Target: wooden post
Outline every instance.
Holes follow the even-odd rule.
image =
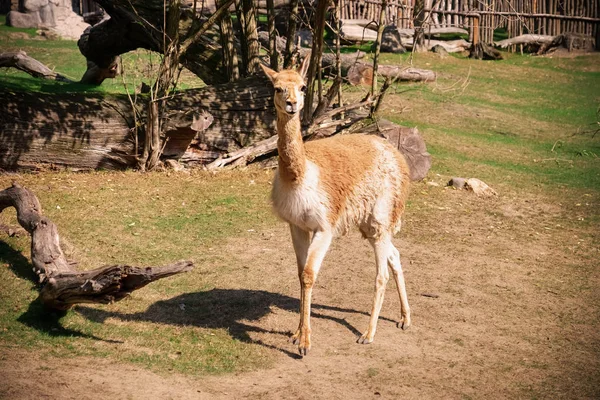
[[[473,23],[472,29],[473,35],[472,33],[473,38],[472,45],[474,46],[478,44],[480,40],[479,35],[479,23],[480,19],[479,15],[473,15],[472,20],[472,25]]]
[[[275,15],[274,0],[267,0],[268,25],[269,39],[269,43],[270,47],[269,50],[270,62],[270,66],[273,70],[278,71],[279,69],[279,54],[277,50],[276,42],[275,19]]]
[[[326,21],[327,9],[329,8],[330,0],[322,0],[318,2],[314,23],[315,29],[313,36],[313,44],[310,58],[311,56],[307,78],[307,90],[304,110],[303,111],[303,125],[310,125],[312,121],[313,115],[314,83],[320,70],[323,47],[323,37]]]

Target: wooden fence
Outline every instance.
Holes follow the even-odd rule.
[[[596,39],[596,47],[600,46],[600,0],[424,0],[427,25],[435,27],[458,27],[473,30],[478,29],[481,41],[491,44],[494,40],[494,33],[496,29],[504,28],[509,38],[528,33],[547,35],[557,35],[568,32],[590,36]],[[381,0],[339,0],[341,5],[341,14],[343,19],[360,19],[377,20],[381,9]],[[387,24],[396,24],[400,28],[413,28],[413,11],[416,0],[389,0],[387,7]]]

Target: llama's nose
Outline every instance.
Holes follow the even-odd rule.
[[[286,111],[289,113],[295,113],[297,110],[297,103],[295,102],[290,101],[286,101]]]

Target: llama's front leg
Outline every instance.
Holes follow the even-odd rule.
[[[332,237],[332,233],[328,231],[316,231],[313,236],[309,247],[306,262],[300,274],[301,296],[300,321],[298,330],[293,337],[294,343],[298,345],[299,353],[303,356],[307,354],[311,347],[310,333],[311,334],[310,318],[312,290],[323,260],[331,243]]]
[[[370,242],[374,249],[376,258],[377,275],[375,282],[375,292],[368,330],[358,339],[358,343],[364,344],[368,344],[372,343],[375,334],[379,315],[383,302],[386,286],[389,279],[388,262],[388,258],[390,254],[390,246],[391,244],[389,236],[386,235],[378,239],[370,239]]]
[[[293,245],[296,256],[299,280],[301,288],[300,309],[302,311],[304,299],[302,288],[302,273],[306,264],[310,242],[310,232],[305,231],[297,226],[290,224],[290,228]],[[297,344],[299,338],[302,325],[302,319],[300,319],[300,323],[298,328],[291,338],[292,343]]]

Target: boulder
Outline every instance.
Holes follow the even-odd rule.
[[[26,11],[27,13],[39,11],[41,7],[42,8],[48,6],[49,1],[47,0],[24,0],[23,3],[23,7]]]
[[[41,26],[48,27],[53,27],[57,24],[56,23],[53,10],[54,6],[51,4],[49,4],[45,6],[40,8],[38,12],[39,12],[41,22]]]
[[[38,28],[41,24],[41,20],[38,12],[28,13],[23,13],[15,11],[10,11],[6,17],[6,25],[18,28]]]
[[[439,44],[433,46],[431,50],[432,52],[437,53],[440,57],[441,58],[445,58],[448,56],[448,52],[445,47]]]
[[[313,36],[311,31],[302,29],[297,32],[297,38],[300,42],[300,47],[312,47],[313,43]]]
[[[397,27],[394,25],[389,25],[384,28],[382,39],[381,48],[381,52],[394,53],[405,53],[406,51],[405,47],[402,44],[401,37]]]
[[[451,186],[457,189],[463,189],[465,188],[466,180],[465,178],[455,177],[454,177],[448,182],[448,186]]]
[[[488,197],[497,195],[497,192],[482,181],[476,178],[468,178],[465,184],[465,188],[473,192],[478,196]]]

